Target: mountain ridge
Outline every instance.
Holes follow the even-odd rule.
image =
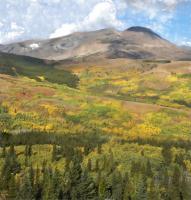
[[[66,36],[55,38],[43,40],[31,40],[0,46],[0,51],[13,54],[29,56],[42,59],[59,61],[79,59],[96,56],[95,57],[110,59],[120,58],[135,59],[170,59],[174,60],[191,59],[191,51],[186,49],[179,48],[179,47],[163,38],[152,30],[148,28],[138,26],[134,26],[129,28],[124,31],[118,31],[114,29],[103,29],[94,31],[86,32],[76,32]]]

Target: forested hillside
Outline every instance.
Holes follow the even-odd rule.
[[[122,200],[191,200],[191,123],[190,70],[191,62],[154,61],[150,60],[129,61],[121,59],[103,63],[86,63],[67,67],[60,63],[54,66],[41,63],[35,64],[28,61],[18,60],[13,64],[13,58],[5,62],[6,57],[1,57],[0,78],[0,199],[9,199],[30,200],[34,199],[53,200],[57,199],[70,200],[103,200],[107,199]]]

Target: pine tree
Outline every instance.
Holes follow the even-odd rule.
[[[166,165],[170,165],[172,161],[173,157],[172,151],[170,147],[168,146],[164,146],[162,149],[161,153],[163,157],[164,161],[166,164]]]
[[[136,161],[138,162],[133,161],[131,162],[131,166],[130,173],[131,171],[131,176],[136,176],[134,175],[138,176],[141,171],[143,175],[145,172],[145,166],[140,162],[142,161]]]
[[[74,156],[74,158],[71,163],[70,165],[70,169],[69,174],[70,172],[70,178],[71,186],[74,186],[79,183],[82,175],[81,161],[80,163],[78,157]]]
[[[160,169],[159,173],[160,172],[158,181],[160,184],[161,193],[160,195],[162,199],[169,200],[170,198],[170,179],[167,167],[164,167],[164,166]]]
[[[99,159],[96,159],[95,166],[95,170],[94,168],[95,172],[99,171],[99,162],[100,164]]]
[[[84,148],[84,154],[87,155],[90,153],[91,149],[90,145],[88,144],[86,144]]]
[[[141,156],[143,156],[144,158],[145,154],[144,149],[142,149],[141,152]]]
[[[12,156],[16,156],[16,154],[15,150],[14,145],[11,145],[9,149],[9,155]]]
[[[180,186],[180,188],[181,186],[180,191],[182,198],[181,200],[187,200],[191,199],[191,184],[190,184],[188,179],[189,175],[187,172],[185,172],[182,174],[182,178]]]
[[[186,167],[184,161],[184,155],[181,153],[180,153],[176,155],[175,158],[175,163],[176,163],[185,169],[186,169]]]
[[[28,156],[25,156],[25,163],[24,161],[25,167],[27,167],[29,166],[29,160]]]
[[[125,184],[127,185],[124,185],[123,200],[132,200],[132,195],[134,191],[134,189],[133,185],[130,180]]]
[[[21,168],[20,164],[17,160],[17,156],[15,150],[14,145],[11,145],[9,149],[9,153],[8,151],[6,158],[9,163],[9,168],[10,166],[11,173],[14,173],[15,174],[19,172]]]
[[[112,177],[112,199],[116,200],[121,199],[122,199],[123,193],[123,183],[122,178],[120,172],[116,170],[116,171],[113,172]]]
[[[105,200],[106,196],[106,181],[104,177],[100,177],[98,188],[98,196],[100,200]]]
[[[147,180],[146,176],[142,176],[144,177],[141,177],[139,181],[138,188],[136,196],[136,200],[148,200],[147,196],[148,198],[147,191]]]
[[[90,172],[92,169],[92,164],[91,159],[88,159],[87,168]]]
[[[43,174],[43,176],[46,170],[47,165],[47,161],[45,160],[43,160],[42,165],[42,170],[41,171]]]
[[[52,155],[52,162],[56,161],[57,159],[57,148],[56,144],[53,144]]]
[[[12,173],[10,181],[9,180],[8,193],[7,199],[15,199],[17,195],[17,189],[18,185],[16,183],[15,177]]]
[[[130,175],[126,172],[123,178],[122,187],[122,198],[123,200],[127,200],[131,199],[131,195],[132,189],[130,180],[129,176]]]
[[[106,170],[108,174],[112,173],[115,168],[114,158],[112,150],[110,148],[109,153],[109,154],[107,162]]]
[[[133,176],[137,173],[136,170],[135,165],[136,165],[135,161],[132,161],[131,164],[131,169],[130,170],[131,176]]]
[[[12,171],[11,167],[10,160],[11,159],[8,154],[7,154],[4,161],[3,166],[1,170],[1,187],[4,189],[8,189],[9,181],[11,178]]]
[[[107,159],[105,154],[104,153],[103,158],[102,170],[106,170],[107,166]]]
[[[59,196],[61,189],[61,184],[62,186],[61,179],[61,175],[57,168],[56,168],[53,174],[52,181],[53,189],[54,193],[54,197],[57,199]]]
[[[81,162],[82,161],[81,156],[78,151],[78,153],[76,153],[70,165],[68,177],[69,182],[69,186],[68,190],[70,193],[69,197],[70,196],[72,200],[75,200],[96,199],[96,189],[95,184],[91,178],[89,176],[87,171],[84,172],[82,171]]]
[[[81,159],[77,156],[79,155],[76,154],[73,159],[70,165],[69,173],[70,189],[69,188],[71,197],[72,200],[76,200],[80,197],[78,196],[79,194],[77,188],[81,181],[82,174],[81,161],[80,163]]]
[[[38,166],[37,167],[35,171],[35,175],[34,178],[35,176],[34,180],[35,178],[34,184],[34,188],[35,198],[36,200],[40,200],[42,195],[42,189],[40,181],[40,170]]]
[[[19,200],[27,199],[28,200],[33,200],[34,198],[34,193],[30,179],[28,173],[26,173],[24,177],[21,185],[20,188],[17,198]]]
[[[153,175],[153,174],[150,161],[148,158],[146,166],[146,171],[145,172],[147,177],[152,177]]]
[[[6,157],[6,153],[7,154],[5,145],[3,145],[2,153],[1,157],[4,158]]]
[[[26,145],[25,148],[25,156],[27,157],[31,157],[32,155],[32,145]]]
[[[156,189],[158,189],[156,183],[155,185],[154,179],[152,179],[149,186],[148,199],[149,200],[160,200],[159,191]]]
[[[96,182],[97,187],[98,186],[100,182],[102,175],[102,173],[100,169],[97,173]]]
[[[43,176],[43,182],[42,195],[42,199],[45,200],[55,200],[56,198],[54,189],[53,180],[53,173],[51,168],[49,167],[50,168],[46,168],[44,173]]]
[[[138,168],[139,169],[140,167],[140,173],[143,175],[147,175],[147,173],[146,169],[147,165],[145,167],[145,163],[141,163],[140,161],[140,164]],[[136,172],[136,174],[137,174],[137,173]]]
[[[31,157],[32,155],[32,145],[29,145],[28,148],[28,156]]]
[[[10,152],[6,153],[6,156],[4,160],[3,166],[1,170],[1,175],[2,187],[6,189],[8,188],[9,182],[11,180],[11,176],[14,175],[20,171],[20,165],[17,160],[16,154],[14,148],[14,147],[12,144],[10,148],[9,147],[9,151]]]
[[[78,200],[83,200],[87,199],[90,200],[94,200],[98,199],[97,196],[97,190],[94,182],[90,176],[89,176],[87,171],[84,171],[82,175],[80,184],[78,184],[76,189],[78,192]]]
[[[170,195],[173,200],[178,200],[180,199],[180,195],[181,181],[181,175],[180,168],[177,166],[175,166],[173,172],[172,179],[171,194],[172,195]]]
[[[31,164],[29,168],[29,177],[32,187],[34,186],[34,170],[32,164]]]
[[[25,145],[25,149],[24,154],[26,158],[28,155],[28,145]]]
[[[102,153],[102,148],[101,144],[98,144],[97,149],[97,153],[100,154]]]

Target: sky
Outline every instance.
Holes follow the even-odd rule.
[[[114,28],[121,31],[133,26],[142,26],[150,28],[163,37],[179,45],[187,45],[191,46],[191,0],[0,0],[0,44],[9,43],[22,40],[37,39],[44,39],[57,37],[67,35],[74,32],[83,31],[91,31],[106,28]]]

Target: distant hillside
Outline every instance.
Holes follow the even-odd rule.
[[[190,50],[191,52],[191,46],[181,45],[183,46],[179,46],[183,49],[186,50]]]
[[[77,87],[78,81],[78,77],[70,72],[62,70],[55,69],[53,65],[50,64],[49,65],[47,61],[35,58],[25,56],[21,56],[3,53],[0,53],[0,73],[2,74],[6,74],[14,76],[26,76],[32,78],[36,80],[41,81],[45,80],[53,83],[64,84],[65,84],[71,87]]]
[[[88,32],[80,32],[74,33],[70,35],[58,38],[43,40],[33,40],[16,43],[0,46],[0,50],[4,52],[9,53],[29,56],[43,59],[60,61],[61,60],[69,60],[70,63],[75,60],[92,59],[98,59],[107,58],[113,59],[117,58],[140,59],[160,59],[183,60],[190,60],[191,56],[191,50],[181,48],[175,45],[164,39],[156,33],[151,30],[147,28],[136,26],[138,27],[132,27],[124,31],[120,32],[113,29],[105,29],[96,31]]]

